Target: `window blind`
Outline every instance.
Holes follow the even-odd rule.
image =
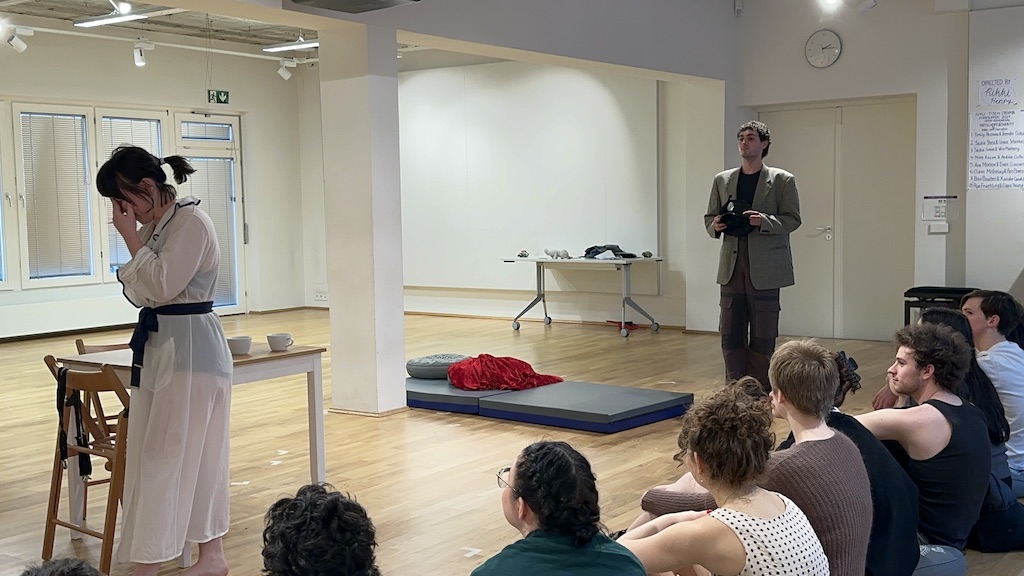
[[[161,134],[161,122],[156,119],[148,119],[109,117],[104,116],[101,121],[102,139],[99,150],[101,162],[109,159],[114,149],[122,145],[140,146],[158,157],[163,157]],[[120,234],[113,225],[110,206],[108,202],[106,220],[108,229],[109,271],[114,274],[132,258]]]
[[[221,257],[215,301],[215,306],[230,306],[239,304],[238,289],[237,264],[238,250],[235,231],[235,202],[234,159],[222,158],[187,157],[188,160],[196,170],[186,183],[178,187],[180,196],[191,195],[201,200],[200,206],[210,217],[215,227],[220,248]]]
[[[20,117],[22,136],[22,154],[24,162],[24,175],[29,279],[37,279],[93,275],[92,238],[90,228],[90,192],[87,150],[87,123],[84,115],[34,113],[22,113]]]
[[[223,123],[182,121],[181,126],[181,136],[183,140],[196,140],[222,142],[233,142],[232,125]]]

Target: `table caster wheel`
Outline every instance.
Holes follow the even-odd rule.
[[[544,319],[544,324],[546,325],[550,325],[552,321],[552,318],[546,316]]]
[[[659,332],[660,326],[658,323],[654,322],[655,323],[652,323],[650,327],[651,331],[655,332]]]
[[[622,337],[628,337],[629,335],[629,330],[623,328],[623,329],[620,330],[620,333]]]
[[[520,324],[518,321],[514,321],[512,324],[512,329],[518,331],[520,328]]]

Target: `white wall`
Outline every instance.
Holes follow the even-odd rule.
[[[129,107],[165,107],[185,111],[206,109],[206,87],[230,90],[231,105],[216,108],[215,113],[242,113],[243,177],[250,243],[246,250],[249,309],[266,310],[303,305],[304,256],[299,155],[298,96],[297,82],[284,83],[276,74],[276,62],[213,54],[208,79],[208,63],[205,53],[161,47],[147,54],[147,67],[135,68],[128,42],[56,35],[38,32],[28,39],[30,48],[20,55],[11,50],[0,50],[0,101],[36,101]],[[123,300],[118,283],[97,286],[38,290],[0,291],[0,337],[76,329],[133,322],[137,312]],[[2,151],[5,192],[13,189],[13,155],[9,149]],[[11,135],[9,108],[4,134]],[[179,38],[150,36],[154,40],[175,41]],[[8,149],[13,143],[7,138],[0,145]],[[17,243],[6,247],[17,250]]]
[[[1019,299],[1024,299],[1024,262],[1019,256],[1024,253],[1024,234],[1020,222],[1020,215],[1024,213],[1024,191],[1017,189],[971,190],[967,192],[966,213],[967,222],[966,273],[967,285],[981,288],[1009,291]],[[970,80],[968,87],[971,111],[982,110],[1021,109],[1021,105],[1009,107],[978,107],[978,80],[1006,77],[1024,81],[1024,39],[1020,32],[1024,24],[1024,7],[974,12],[970,13]],[[1018,98],[1024,96],[1018,83]],[[967,162],[966,155],[960,161]]]
[[[968,14],[964,12],[934,15],[933,0],[904,0],[883,2],[863,13],[844,7],[828,13],[817,0],[765,0],[747,3],[738,23],[745,56],[739,64],[739,104],[752,107],[775,104],[914,94],[918,100],[916,185],[916,213],[920,213],[922,195],[964,194],[965,144]],[[915,218],[915,242],[915,284],[920,285],[963,285],[962,247],[964,243],[962,229],[952,222],[950,235],[927,235],[927,224]],[[822,28],[834,29],[843,40],[843,51],[837,63],[826,69],[814,69],[804,59],[804,42],[815,31]]]
[[[616,244],[637,255],[646,250],[657,253],[657,106],[656,81],[513,61],[402,73],[399,78],[401,134],[404,279],[406,286],[454,288],[529,289],[535,286],[532,271],[500,262],[524,249],[538,257],[544,248],[563,249],[579,257],[589,245]],[[565,273],[579,283],[578,274]]]

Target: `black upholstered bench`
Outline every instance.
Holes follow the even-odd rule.
[[[936,307],[959,309],[962,297],[976,290],[975,288],[949,287],[922,286],[911,288],[905,292],[904,325],[910,325],[911,308],[925,309]]]

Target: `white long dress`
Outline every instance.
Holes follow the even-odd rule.
[[[229,426],[232,361],[217,313],[192,315],[158,316],[159,330],[148,334],[139,388],[132,390],[128,432],[122,532],[117,555],[119,561],[152,564],[178,557],[186,541],[204,543],[226,534],[229,523]],[[154,307],[169,304],[208,302],[214,300],[220,257],[214,225],[193,196],[179,199],[158,222],[147,224],[138,231],[145,246],[117,273],[127,299],[138,307]]]

